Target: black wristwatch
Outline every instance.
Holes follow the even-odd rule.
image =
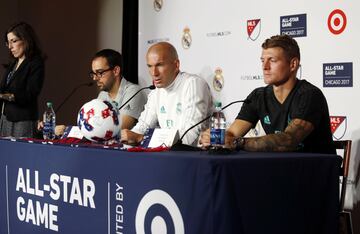
[[[244,149],[245,143],[245,138],[241,137],[234,139],[233,144],[235,146],[235,150],[238,151]]]

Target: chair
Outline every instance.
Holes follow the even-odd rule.
[[[346,190],[349,168],[352,141],[350,140],[337,140],[339,141],[334,141],[335,147],[338,150],[343,150],[343,161],[339,174],[342,178],[340,194],[340,205],[339,209],[340,213],[339,219],[340,219],[339,225],[340,231],[339,233],[344,234],[352,234],[353,232],[352,225],[351,214],[349,211],[345,211],[344,208],[345,199],[346,195]]]

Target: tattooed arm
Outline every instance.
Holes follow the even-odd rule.
[[[312,123],[301,119],[293,119],[286,128],[284,132],[279,133],[275,134],[270,134],[265,136],[252,138],[247,138],[244,142],[243,148],[248,151],[293,151],[297,149],[298,144],[302,142],[312,131],[314,127]]]

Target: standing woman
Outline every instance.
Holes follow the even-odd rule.
[[[44,60],[34,31],[30,25],[24,22],[20,22],[10,27],[5,34],[5,43],[9,50],[10,54],[10,59],[6,66],[6,71],[0,85],[0,136],[25,137],[34,137],[37,125],[38,115],[38,97],[42,88],[44,79]]]

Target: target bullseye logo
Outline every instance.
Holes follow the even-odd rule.
[[[340,34],[341,33],[345,30],[347,23],[347,19],[345,14],[342,10],[338,9],[334,9],[330,14],[328,18],[328,27],[331,32],[336,35]]]
[[[185,232],[184,224],[182,216],[178,207],[176,203],[173,199],[169,194],[162,190],[152,190],[146,194],[141,200],[139,204],[136,213],[135,220],[136,234],[145,234],[145,218],[148,211],[152,206],[158,204],[163,206],[169,213],[171,217],[172,221],[174,225],[175,234],[184,234]],[[157,216],[152,219],[151,224],[151,233],[167,233],[167,229],[166,222],[163,217]]]

